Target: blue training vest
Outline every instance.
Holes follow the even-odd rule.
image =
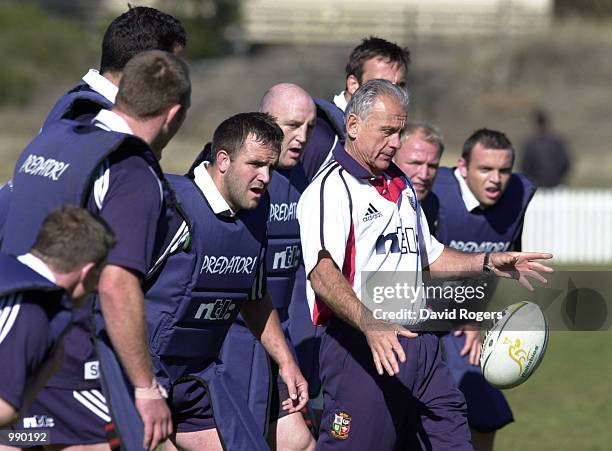
[[[64,289],[58,286],[19,261],[16,257],[0,252],[0,298],[12,295],[19,296],[22,301],[37,303],[46,313],[49,321],[48,346],[47,351],[51,351],[54,346],[58,344],[61,338],[71,325],[72,321],[71,301]],[[37,379],[36,371],[44,366],[45,362],[41,362],[37,368],[31,368],[35,372],[28,374],[29,386],[35,385],[30,381]],[[53,357],[53,352],[48,352],[46,358],[50,361]]]
[[[235,219],[215,215],[195,183],[186,177],[169,175],[168,178],[190,222],[191,243],[189,249],[169,256],[157,278],[146,293],[148,325],[151,351],[155,358],[166,371],[171,382],[188,372],[200,369],[217,358],[227,331],[239,313],[242,304],[250,295],[265,248],[266,232],[265,222],[268,214],[268,202],[264,198],[258,208],[252,211],[242,211]],[[176,369],[174,363],[180,361],[180,368]]]
[[[289,335],[289,307],[292,301],[293,291],[298,269],[303,271],[299,227],[296,213],[298,200],[308,183],[301,163],[292,169],[275,171],[268,188],[271,203],[268,219],[268,251],[266,272],[268,293],[280,319],[283,330]],[[240,317],[238,322],[232,326],[222,350],[222,359],[232,376],[238,381],[242,394],[247,400],[249,408],[257,422],[261,435],[266,435],[269,413],[269,397],[270,389],[276,387],[276,380],[271,380],[271,372],[268,355],[263,347],[254,337]]]
[[[175,191],[177,197],[189,220],[190,240],[182,249],[168,257],[146,293],[149,343],[158,380],[169,388],[180,379],[193,379],[207,386],[213,405],[215,421],[223,442],[228,449],[266,449],[266,445],[235,382],[218,362],[221,347],[230,327],[237,317],[243,302],[250,298],[260,298],[264,293],[252,293],[264,287],[256,279],[261,261],[265,254],[266,232],[266,221],[269,211],[269,200],[266,196],[255,210],[241,212],[233,218],[216,215],[193,180],[182,176],[169,175],[168,179]]]
[[[332,127],[332,128],[344,144],[346,138],[345,121],[344,112],[333,103],[326,100],[316,98],[314,101],[317,108],[317,115],[320,116],[323,112],[323,116]]]
[[[304,150],[301,159],[305,173],[311,181],[326,161],[330,158],[332,153],[338,148],[343,148],[346,134],[345,132],[344,113],[334,104],[328,101],[321,99],[314,99],[316,107],[317,121]]]
[[[0,297],[8,296],[15,293],[32,290],[39,291],[43,291],[49,293],[49,304],[62,304],[70,308],[70,302],[64,299],[65,292],[64,289],[58,286],[20,262],[16,257],[4,253],[0,253],[0,291]]]
[[[513,250],[520,237],[525,211],[535,192],[535,186],[523,174],[512,174],[507,189],[497,204],[485,209],[478,209],[468,212],[462,199],[459,185],[453,173],[454,169],[441,167],[439,171],[431,193],[428,197],[433,193],[437,198],[438,202],[437,223],[434,234],[437,239],[443,244],[461,251],[470,252],[492,252]],[[430,213],[432,217],[437,216]]]
[[[12,181],[13,185],[10,204],[4,231],[3,250],[17,255],[27,252],[33,244],[43,221],[50,212],[61,205],[70,204],[85,206],[97,168],[110,154],[121,148],[128,148],[143,156],[156,173],[163,177],[158,163],[146,144],[138,138],[126,134],[106,131],[88,123],[68,120],[61,120],[51,125],[36,137],[24,150],[17,161]]]
[[[18,254],[30,248],[45,217],[55,208],[65,204],[74,204],[86,207],[98,166],[115,151],[128,151],[143,158],[158,178],[163,189],[164,205],[158,224],[158,235],[154,255],[163,250],[167,222],[175,209],[174,195],[167,183],[157,160],[147,144],[136,136],[103,130],[84,119],[80,120],[61,119],[48,125],[25,149],[18,160],[13,177],[13,188],[2,248],[8,252]],[[96,358],[91,339],[90,314],[93,297],[89,297],[87,304],[75,312],[75,324],[66,340],[64,365],[60,371],[48,381],[47,386],[73,389],[73,390],[98,388],[102,384],[124,447],[135,450],[142,441],[142,425],[133,405],[129,401],[131,388],[123,388],[121,370],[106,373],[105,365],[111,368],[112,353],[110,349],[100,357],[104,379],[84,380],[82,367],[85,362]],[[101,315],[95,315],[97,333],[102,343],[107,340]],[[125,409],[116,407],[125,399],[129,400]]]
[[[26,253],[34,242],[44,218],[54,209],[65,204],[86,205],[97,168],[102,161],[118,149],[127,149],[142,156],[159,176],[163,177],[159,164],[146,144],[138,138],[121,133],[109,132],[82,121],[61,120],[49,125],[24,150],[18,160],[13,177],[13,189],[10,193],[10,204],[4,231],[2,250],[16,255]],[[89,297],[84,306],[75,310],[75,326],[70,330],[65,349],[66,357],[62,369],[48,381],[48,386],[76,389],[99,388],[99,379],[83,379],[83,368],[85,362],[96,359],[91,340],[90,320],[93,297]],[[171,203],[171,194],[166,188],[164,197]]]
[[[112,109],[113,103],[101,94],[94,90],[86,83],[82,81],[69,91],[62,96],[56,103],[48,115],[42,127],[44,129],[53,123],[61,119],[74,119],[86,115],[95,115],[102,109]]]
[[[297,270],[302,261],[302,255],[299,226],[296,213],[298,200],[308,183],[303,167],[299,164],[290,170],[280,170],[275,171],[268,189],[271,201],[268,223],[268,252],[267,265],[268,291],[282,323],[288,319],[288,310],[291,300]]]

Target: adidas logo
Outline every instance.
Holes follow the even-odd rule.
[[[366,214],[363,219],[363,222],[366,222],[371,221],[380,217],[382,217],[382,213],[379,212],[372,204],[373,203],[369,203],[368,208]]]

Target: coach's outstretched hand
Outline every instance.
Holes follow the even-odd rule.
[[[531,291],[535,290],[527,278],[531,278],[543,283],[548,281],[539,273],[550,273],[555,270],[534,260],[549,260],[554,256],[549,253],[521,252],[498,252],[490,254],[488,266],[492,273],[500,277],[516,279],[521,285]]]
[[[308,384],[301,372],[295,363],[292,361],[279,368],[279,373],[288,388],[289,398],[282,401],[282,409],[290,413],[298,412],[305,406],[309,399],[308,392]]]
[[[172,434],[173,430],[171,414],[165,399],[136,399],[135,404],[139,414],[144,424],[144,438],[143,447],[148,450],[153,451],[165,440]]]
[[[399,340],[399,336],[410,338],[414,338],[419,335],[404,328],[399,325],[377,320],[372,320],[372,323],[367,326],[364,331],[368,344],[371,350],[375,366],[379,375],[383,375],[385,370],[390,376],[394,376],[400,372],[398,361],[402,363],[406,361],[406,356],[402,346]]]

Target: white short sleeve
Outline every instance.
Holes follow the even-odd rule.
[[[352,227],[351,204],[349,194],[337,169],[328,174],[321,174],[305,191],[300,198],[297,209],[297,214],[299,223],[303,257],[306,272],[308,276],[318,262],[319,253],[322,249],[328,251],[338,268],[342,270],[345,257],[347,240]]]

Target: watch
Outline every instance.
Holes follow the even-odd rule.
[[[489,264],[490,252],[486,252],[484,255],[482,270],[485,273],[491,273],[492,271],[492,269],[490,265]]]

